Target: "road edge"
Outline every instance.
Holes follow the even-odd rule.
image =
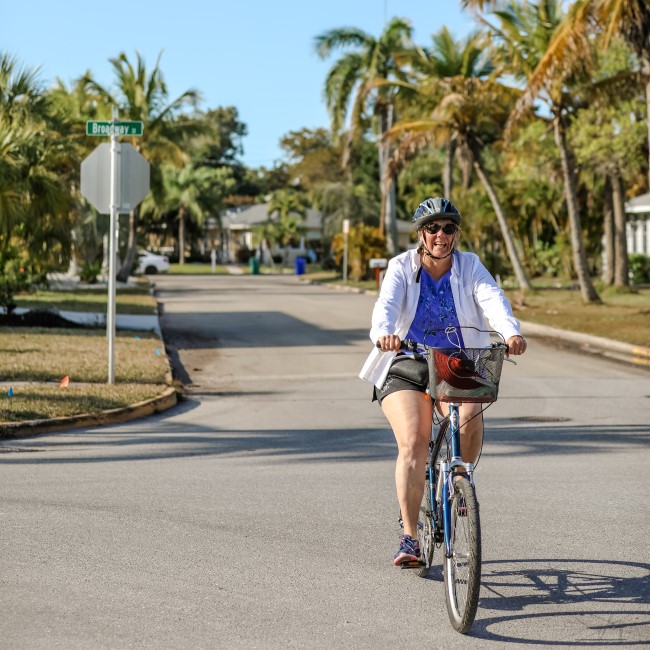
[[[179,400],[178,391],[175,387],[169,386],[161,394],[153,398],[124,407],[104,411],[94,414],[83,414],[47,419],[41,419],[0,424],[0,440],[25,438],[37,435],[59,431],[63,429],[75,429],[85,427],[101,426],[130,421],[166,411],[176,405]]]

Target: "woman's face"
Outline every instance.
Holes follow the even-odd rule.
[[[439,219],[428,223],[420,229],[420,236],[423,241],[432,254],[437,257],[444,257],[452,251],[458,229],[455,223],[448,219]]]

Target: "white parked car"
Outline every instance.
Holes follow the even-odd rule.
[[[134,273],[139,274],[154,274],[167,272],[169,268],[169,260],[167,256],[157,254],[147,251],[140,251],[138,255],[138,263]]]

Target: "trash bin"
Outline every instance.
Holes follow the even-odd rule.
[[[306,268],[306,258],[302,257],[295,257],[295,275],[301,275],[305,274]]]
[[[249,260],[250,271],[251,275],[259,275],[260,273],[260,263],[259,259],[255,256],[252,256]]]

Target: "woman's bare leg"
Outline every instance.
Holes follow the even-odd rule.
[[[398,445],[398,455],[395,475],[397,494],[404,526],[404,533],[417,539],[417,523],[424,487],[425,467],[431,431],[432,410],[430,401],[424,393],[410,390],[403,390],[388,395],[382,401],[382,409],[392,428]]]

